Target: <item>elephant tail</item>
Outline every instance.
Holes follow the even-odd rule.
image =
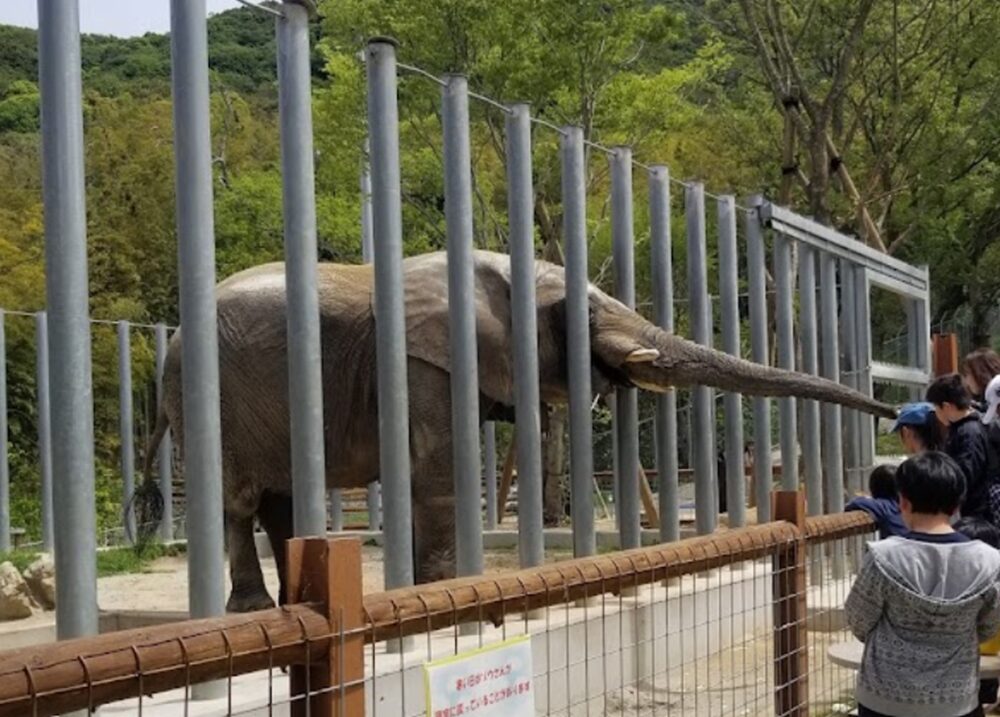
[[[155,429],[146,447],[142,483],[136,487],[128,503],[129,508],[134,512],[137,535],[128,535],[137,551],[141,553],[151,542],[156,535],[164,514],[164,497],[157,479],[152,475],[156,455],[169,427],[169,420],[162,404],[158,411]],[[124,523],[128,531],[129,520]]]

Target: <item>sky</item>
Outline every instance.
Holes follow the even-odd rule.
[[[170,0],[79,0],[81,31],[85,33],[107,34],[122,37],[138,36],[150,32],[162,33],[169,30],[170,16]],[[37,0],[0,0],[0,23],[25,27],[37,28]],[[207,11],[211,14],[239,6],[238,0],[207,0]]]

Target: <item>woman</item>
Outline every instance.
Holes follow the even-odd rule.
[[[961,371],[963,382],[973,398],[975,408],[987,418],[989,408],[985,393],[992,380],[1000,374],[1000,355],[988,348],[980,348],[967,355],[963,361]],[[1000,419],[995,416],[987,422],[988,456],[988,470],[991,480],[989,492],[994,524],[1000,527]]]
[[[976,403],[979,410],[983,411],[984,393],[986,388],[994,376],[1000,375],[1000,355],[988,348],[979,348],[967,355],[962,362],[961,373],[963,382]]]
[[[898,433],[903,447],[907,454],[912,455],[927,451],[942,450],[945,442],[946,437],[942,426],[936,417],[933,404],[926,402],[917,402],[904,405],[900,410],[896,422],[890,432]]]

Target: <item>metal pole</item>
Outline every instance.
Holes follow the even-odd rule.
[[[456,569],[458,576],[477,575],[483,572],[483,547],[481,502],[478,379],[473,241],[471,157],[469,134],[468,88],[465,76],[448,75],[442,88],[442,115],[445,180],[445,213],[447,236],[449,329],[453,465],[455,491]]]
[[[823,251],[819,257],[820,281],[820,298],[822,353],[821,372],[824,377],[835,382],[840,382],[839,347],[838,333],[839,329],[837,280],[837,257]],[[826,509],[830,513],[842,513],[845,503],[844,488],[843,434],[841,406],[825,402],[822,407],[823,417],[823,443],[822,456],[826,483],[825,488]],[[843,577],[844,555],[843,545],[834,548],[833,572],[835,577]]]
[[[7,552],[11,550],[9,484],[8,439],[7,397],[6,356],[5,323],[5,312],[0,308],[0,552]]]
[[[483,430],[484,434],[484,475],[486,486],[486,530],[495,530],[497,525],[497,466],[496,445],[495,422],[489,421],[484,424]]]
[[[777,363],[778,367],[789,370],[795,370],[795,351],[793,325],[793,271],[791,255],[791,240],[777,232],[774,237],[774,268]],[[795,397],[778,398],[782,484],[782,490],[799,490],[796,401]]]
[[[85,201],[78,0],[38,0],[43,193],[45,212],[46,299],[49,315],[52,361],[49,366],[53,412],[50,417],[53,443],[52,464],[54,478],[53,509],[60,517],[55,537],[56,607],[57,639],[64,639],[97,634],[96,565],[93,424]]]
[[[361,243],[363,263],[368,264],[373,261],[373,227],[371,193],[371,178],[369,161],[370,151],[369,139],[365,137],[360,180],[361,204]],[[382,525],[381,504],[381,482],[372,480],[367,486],[367,494],[366,498],[369,526],[370,530],[381,530]],[[335,525],[342,526],[342,501],[340,489],[335,488],[330,491],[332,520]]]
[[[158,474],[160,489],[163,500],[163,511],[160,529],[160,536],[163,541],[173,541],[173,504],[172,481],[172,445],[171,434],[168,428],[161,442],[158,451]],[[162,405],[163,397],[163,375],[168,346],[167,326],[159,322],[155,328],[156,380],[156,395],[158,408]]]
[[[856,322],[858,358],[858,390],[869,396],[873,396],[873,380],[871,368],[873,358],[871,335],[871,304],[867,268],[857,265],[854,270],[855,274]],[[859,445],[860,473],[865,476],[874,466],[876,449],[873,417],[859,412]]]
[[[524,102],[511,105],[505,120],[507,159],[508,201],[511,277],[511,315],[514,345],[515,409],[517,429],[518,521],[520,566],[525,567],[540,565],[544,559],[544,545],[542,499],[540,407],[535,289],[535,273],[531,139],[529,106]]]
[[[371,186],[371,177],[369,160],[370,154],[370,144],[368,138],[365,138],[364,145],[361,174],[360,178],[361,210],[362,262],[367,264],[373,262],[373,228]]]
[[[588,260],[586,216],[586,163],[582,128],[574,126],[565,126],[561,138],[561,160],[566,289],[567,356],[569,396],[571,509],[574,554],[577,558],[596,554],[593,493],[593,432],[591,406],[592,400]]]
[[[816,255],[814,249],[802,243],[799,247],[799,279],[801,372],[815,375],[819,373],[818,358]],[[807,507],[808,515],[819,515],[823,511],[820,410],[818,402],[809,398],[801,401],[802,413],[802,447]]]
[[[639,457],[637,389],[618,387],[615,392],[619,460],[620,536],[620,548],[627,549],[639,547],[641,543],[639,480]],[[611,208],[613,261],[616,298],[630,308],[635,308],[634,243],[631,148],[617,147],[610,156],[611,172]]]
[[[412,585],[414,580],[412,533],[406,342],[402,265],[402,231],[396,63],[396,45],[388,39],[373,39],[367,46],[368,110],[369,128],[372,146],[371,167],[374,251],[376,338],[380,463],[380,479],[382,484],[385,567],[385,589]]]
[[[620,500],[620,473],[619,462],[620,454],[619,449],[618,422],[615,395],[611,394],[608,404],[610,416],[612,451],[612,496],[613,514],[616,530],[620,531],[621,525]]]
[[[723,196],[718,201],[719,251],[719,289],[721,309],[723,350],[736,357],[741,357],[739,304],[739,283],[737,235],[735,197]],[[726,393],[724,397],[726,485],[729,527],[743,527],[746,523],[746,503],[743,452],[744,437],[741,393]]]
[[[278,85],[282,171],[287,308],[289,400],[294,533],[298,536],[322,536],[326,534],[323,385],[317,270],[316,222],[311,101],[311,78],[308,10],[302,3],[284,2],[281,7],[283,17],[276,20]]]
[[[711,304],[708,293],[704,195],[704,186],[700,183],[692,183],[685,188],[685,205],[687,234],[689,307],[692,338],[695,342],[707,346],[712,346]],[[715,445],[712,412],[714,398],[712,389],[703,385],[692,388],[693,459],[696,499],[696,525],[699,535],[713,532],[717,526],[718,510],[715,481]]]
[[[655,324],[668,333],[674,333],[673,278],[670,203],[669,170],[664,166],[652,166],[649,171],[649,191],[651,270],[654,316]],[[680,523],[679,518],[677,398],[676,391],[671,389],[665,393],[656,395],[655,444],[658,478],[660,525],[660,541],[672,541],[680,539]]]
[[[171,0],[171,26],[174,139],[176,163],[176,203],[180,272],[180,316],[183,329],[182,356],[183,437],[186,504],[186,532],[188,548],[189,610],[192,619],[224,614],[224,560],[219,369],[215,288],[215,260],[206,17],[206,0]],[[221,696],[224,684],[213,683],[194,687],[199,700]]]
[[[343,521],[342,492],[338,489],[333,489],[327,493],[328,509],[330,517],[330,532],[340,532],[344,530]]]
[[[843,355],[842,376],[845,384],[857,391],[858,385],[857,371],[856,320],[855,275],[850,262],[845,259],[840,259],[841,300],[840,339],[843,346]],[[859,453],[857,415],[853,409],[842,410],[845,437],[844,444],[844,459],[848,490],[854,492],[860,488],[858,481],[858,457]]]
[[[42,545],[45,552],[52,552],[54,544],[52,443],[51,428],[50,358],[46,311],[35,313],[36,331],[36,397],[38,418],[37,423],[39,454],[41,518]]]
[[[117,321],[119,396],[119,426],[121,447],[120,458],[120,466],[122,477],[122,503],[125,537],[126,542],[131,544],[136,538],[135,514],[131,502],[134,491],[134,438],[133,399],[131,369],[130,328],[128,321]]]
[[[758,208],[762,202],[762,197],[754,197],[750,199],[751,210],[745,215],[745,226],[747,245],[748,284],[752,357],[755,362],[766,366],[769,362],[768,329],[766,287],[766,251]],[[754,443],[754,469],[758,523],[770,522],[771,518],[770,495],[773,482],[773,472],[771,456],[771,425],[770,400],[766,397],[756,395],[753,399]]]

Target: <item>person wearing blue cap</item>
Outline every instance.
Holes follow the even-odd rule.
[[[943,428],[938,420],[932,402],[916,402],[904,405],[900,410],[896,421],[890,432],[899,433],[899,438],[906,453],[912,455],[931,450],[940,450],[944,447],[945,437]]]

